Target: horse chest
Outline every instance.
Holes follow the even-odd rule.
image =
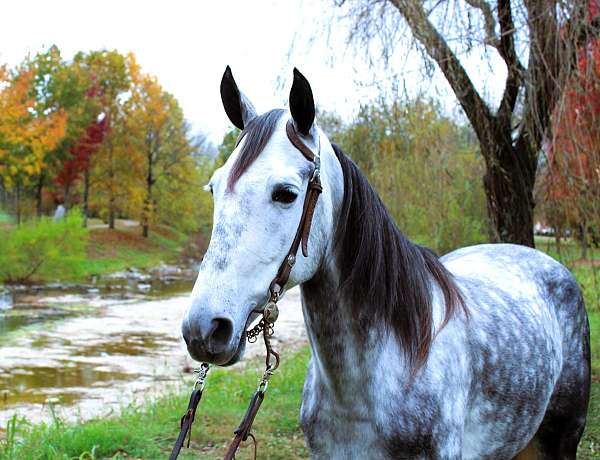
[[[363,388],[348,388],[348,392],[340,400],[340,395],[335,396],[315,374],[311,365],[305,385],[301,414],[301,424],[313,459],[362,459],[433,458],[442,447],[439,436],[435,438],[435,433],[446,431],[443,418],[439,417],[441,402],[433,400],[429,393],[414,393],[405,399],[405,395],[390,383],[398,378],[391,369],[377,381],[363,382]]]
[[[312,386],[306,382],[301,411],[301,425],[313,459],[330,459],[337,460],[359,458],[384,459],[388,457],[379,455],[379,437],[374,425],[367,413],[367,409],[362,402],[356,401],[351,410],[343,409],[325,392]]]

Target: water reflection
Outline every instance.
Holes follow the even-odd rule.
[[[25,414],[32,423],[49,418],[48,401],[52,400],[59,414],[69,420],[103,415],[141,397],[145,398],[169,385],[182,382],[182,378],[193,366],[180,335],[180,326],[194,281],[193,276],[180,278],[169,276],[161,279],[149,278],[111,278],[104,283],[97,279],[96,284],[71,286],[37,286],[15,289],[12,294],[12,308],[0,310],[0,434],[13,414]],[[298,291],[294,290],[283,299],[274,341],[304,341],[304,330]],[[247,355],[262,353],[261,344],[249,345]]]

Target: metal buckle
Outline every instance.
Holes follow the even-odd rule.
[[[201,364],[200,368],[194,369],[194,373],[198,374],[198,376],[196,382],[194,383],[193,390],[199,389],[201,391],[204,389],[206,377],[210,368],[209,364],[205,362],[201,363]]]
[[[320,178],[320,169],[321,165],[320,156],[319,154],[316,154],[314,158],[314,162],[315,166],[312,176],[310,180],[312,182]]]

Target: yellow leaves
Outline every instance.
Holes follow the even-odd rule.
[[[31,176],[39,174],[44,164],[44,155],[56,147],[65,134],[67,117],[65,112],[61,110],[38,116],[33,109],[36,101],[31,97],[31,86],[33,82],[33,74],[31,70],[21,70],[9,81],[4,67],[0,75],[8,83],[0,91],[0,142],[3,166],[0,170],[0,175],[6,187],[10,188],[19,183],[26,184]]]

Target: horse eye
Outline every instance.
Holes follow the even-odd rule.
[[[289,204],[295,201],[297,197],[297,194],[291,190],[284,188],[279,188],[274,190],[272,196],[272,201],[287,204]]]

